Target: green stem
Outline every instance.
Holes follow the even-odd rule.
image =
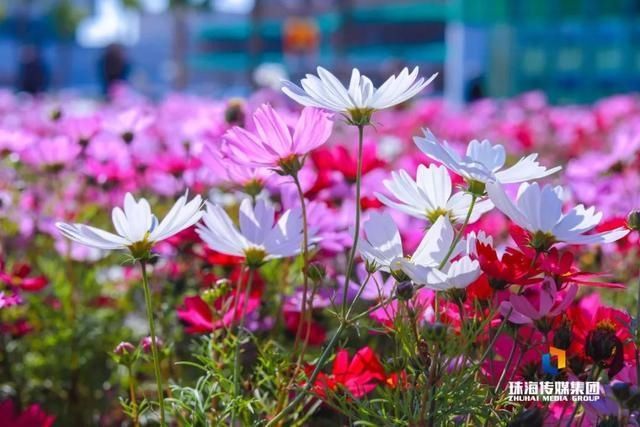
[[[128,376],[130,397],[133,411],[132,418],[133,423],[135,427],[139,427],[138,414],[138,408],[135,391],[135,378],[133,372],[132,364],[128,364]]]
[[[460,241],[465,230],[469,222],[476,203],[478,197],[476,194],[472,194],[472,199],[467,214],[463,223],[461,227],[455,237],[447,253],[439,265],[438,269],[442,269],[446,264],[453,253],[456,247]]]
[[[345,318],[349,319],[348,318],[354,307],[356,302],[360,297],[369,281],[371,277],[371,273],[368,273],[367,276],[358,290],[358,291],[347,311]]]
[[[163,388],[160,367],[160,363],[158,355],[157,340],[155,329],[155,324],[153,314],[151,295],[148,282],[146,265],[146,261],[141,260],[140,263],[146,307],[151,339],[152,356],[156,380],[157,391],[160,409],[160,422],[162,427],[166,425],[165,419],[164,398]]]
[[[361,203],[360,205],[361,191],[362,161],[363,153],[363,145],[364,125],[358,125],[358,147],[357,166],[356,181],[355,210],[356,208],[355,217],[353,243],[348,260],[343,289],[342,312],[342,317],[345,318],[347,310],[347,291],[354,265],[354,261],[358,243],[360,231]]]
[[[309,261],[308,256],[308,227],[306,205],[302,188],[299,179],[298,174],[297,173],[293,175],[294,184],[295,184],[300,201],[303,224],[303,246],[302,250],[303,260],[303,266],[302,270],[303,276],[303,289],[301,313],[301,320],[299,323],[296,333],[294,344],[294,351],[296,351],[298,347],[303,325],[305,322],[307,316],[308,306],[307,300],[308,290],[308,265]],[[300,353],[296,367],[296,372],[304,353],[305,345],[303,345],[303,349]],[[308,339],[308,332],[304,339],[305,343]]]
[[[277,425],[284,417],[287,414],[297,406],[312,386],[320,371],[333,348],[339,336],[346,327],[346,322],[342,322],[321,354],[310,377],[305,385],[291,402],[281,411],[272,418],[266,425],[266,427],[271,427]]]
[[[236,339],[236,345],[234,359],[233,381],[234,383],[234,396],[237,397],[240,393],[239,374],[241,338],[243,331],[245,320],[247,307],[252,285],[254,270],[250,268],[246,287],[245,290],[241,316]],[[231,424],[233,427],[235,418],[235,405],[232,409]],[[239,299],[239,292],[236,293],[236,298]]]
[[[362,164],[363,150],[364,124],[358,124],[358,144],[355,201],[356,206],[353,244],[351,248],[347,262],[347,268],[345,272],[345,279],[343,287],[343,295],[340,324],[319,358],[311,375],[305,386],[287,406],[275,415],[273,419],[269,421],[266,427],[270,427],[281,421],[284,417],[298,405],[312,386],[315,380],[338,339],[349,323],[347,316],[349,310],[347,306],[347,293],[350,278],[353,270],[355,257],[360,231],[360,224],[361,208],[360,204],[361,190]]]
[[[636,319],[636,341],[635,360],[636,364],[637,384],[640,384],[640,351],[639,347],[640,343],[640,281],[639,279],[638,284],[637,304],[636,311],[637,316]]]
[[[569,420],[566,425],[567,427],[571,427],[579,409],[581,404],[582,403],[578,401],[575,406],[569,419]],[[591,373],[590,378],[591,376],[591,380],[595,380],[599,377],[601,370],[601,368],[596,364],[595,363],[592,367]],[[581,424],[584,419],[584,415],[583,413],[580,423]]]

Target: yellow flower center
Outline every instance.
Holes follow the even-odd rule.
[[[355,108],[347,110],[348,115],[350,124],[358,126],[362,126],[370,124],[371,116],[375,110],[372,108]]]
[[[244,250],[245,258],[247,266],[251,268],[257,268],[261,266],[264,262],[264,260],[267,255],[266,251],[264,249],[256,247],[252,247]]]

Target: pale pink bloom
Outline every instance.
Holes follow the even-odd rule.
[[[61,127],[62,132],[69,137],[72,141],[84,144],[86,144],[101,130],[101,120],[96,116],[88,116],[84,117],[73,117],[63,120]]]
[[[82,150],[81,146],[75,142],[71,141],[68,137],[62,136],[58,136],[52,138],[40,140],[37,144],[32,145],[22,153],[21,157],[24,162],[33,166],[59,166],[66,165],[75,161]]]
[[[139,133],[145,130],[154,123],[155,118],[151,113],[140,107],[136,108],[135,107],[118,113],[114,116],[105,120],[104,128],[109,131],[115,134],[131,140]]]
[[[229,153],[237,163],[259,167],[280,167],[281,163],[306,154],[325,143],[331,134],[333,124],[329,114],[319,109],[307,107],[303,109],[301,114],[293,130],[288,126],[286,121],[277,111],[267,104],[263,104],[253,115],[253,123],[256,130],[252,132],[240,127],[234,127],[225,134],[225,139],[228,144]]]
[[[19,153],[31,146],[35,143],[35,139],[33,135],[23,130],[13,129],[0,129],[0,151],[8,151],[16,153]]]
[[[510,322],[518,324],[530,324],[544,318],[553,318],[563,313],[573,301],[579,288],[575,285],[569,285],[565,292],[558,292],[552,278],[544,281],[542,286],[538,289],[530,288],[522,294],[511,294],[508,301],[503,301],[500,306],[500,312],[503,316],[507,317]]]
[[[203,167],[207,172],[212,183],[231,183],[236,184],[242,187],[251,183],[258,183],[263,184],[273,175],[272,171],[266,168],[258,167],[251,167],[236,163],[223,153],[221,145],[208,144],[203,149],[199,157],[203,163]]]

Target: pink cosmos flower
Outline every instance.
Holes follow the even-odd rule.
[[[331,134],[333,125],[329,114],[319,109],[308,107],[304,108],[292,131],[283,117],[268,104],[264,104],[256,110],[253,116],[255,131],[251,132],[241,127],[234,127],[225,133],[225,139],[228,144],[229,153],[236,162],[250,166],[265,167],[280,167],[285,163],[304,155],[325,143]]]
[[[80,145],[65,136],[59,136],[48,139],[40,140],[37,144],[32,145],[23,152],[22,159],[27,164],[38,167],[49,166],[63,166],[76,160],[82,149]]]
[[[112,118],[105,120],[104,128],[114,134],[121,136],[125,142],[129,143],[132,142],[137,135],[145,130],[154,123],[155,118],[153,114],[141,107],[134,107],[118,113]]]
[[[221,298],[213,303],[213,307],[208,304],[199,296],[186,297],[184,301],[184,305],[177,310],[177,317],[186,324],[186,332],[191,334],[206,333],[222,328],[226,328],[237,322],[243,317],[243,313],[249,315],[259,308],[261,301],[261,293],[259,289],[254,289],[245,303],[244,291],[234,292],[231,296]],[[223,315],[214,318],[213,309],[217,311],[224,311]]]
[[[12,427],[52,427],[55,421],[56,417],[48,414],[37,404],[32,404],[20,412],[19,410],[12,401],[8,399],[0,402],[0,417],[3,426]]]
[[[513,323],[520,324],[530,324],[535,322],[544,318],[553,318],[564,312],[573,301],[578,289],[576,285],[568,285],[565,291],[558,292],[551,278],[545,280],[539,289],[529,288],[521,295],[512,294],[508,301],[503,301],[500,306],[500,312],[504,317],[508,316],[508,320]]]

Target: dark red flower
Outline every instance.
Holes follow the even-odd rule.
[[[567,314],[572,326],[573,336],[577,338],[571,342],[570,353],[587,356],[592,361],[599,364],[603,367],[608,368],[610,378],[615,375],[622,369],[624,360],[633,363],[635,356],[635,345],[633,341],[633,335],[630,329],[631,325],[631,317],[623,311],[603,306],[594,307],[587,296],[581,303],[570,308]]]
[[[314,392],[322,398],[327,398],[327,391],[338,392],[342,389],[347,391],[355,398],[360,398],[366,395],[375,389],[378,384],[386,380],[386,375],[384,369],[375,353],[370,347],[366,346],[361,349],[349,361],[349,354],[347,350],[343,349],[339,350],[336,355],[334,361],[331,374],[320,373],[317,378],[313,386]]]
[[[25,319],[20,319],[10,323],[0,323],[0,332],[8,334],[15,338],[19,338],[29,333],[34,329],[32,325]]]
[[[52,427],[55,421],[55,416],[47,414],[38,404],[33,404],[29,406],[22,412],[18,412],[12,400],[6,400],[1,402],[0,403],[0,416],[1,424],[5,427]]]
[[[46,286],[48,282],[47,278],[43,276],[37,276],[29,277],[31,273],[31,268],[29,265],[22,263],[15,264],[9,272],[5,267],[4,261],[0,261],[0,280],[8,286],[28,292],[35,292],[40,290]]]
[[[301,313],[296,311],[285,311],[283,314],[285,327],[291,334],[296,334],[299,328],[301,328],[301,336],[304,337],[308,331],[308,344],[313,345],[320,345],[324,343],[326,339],[326,330],[317,322],[312,318],[310,322],[304,321],[302,326],[299,325],[302,320]]]

